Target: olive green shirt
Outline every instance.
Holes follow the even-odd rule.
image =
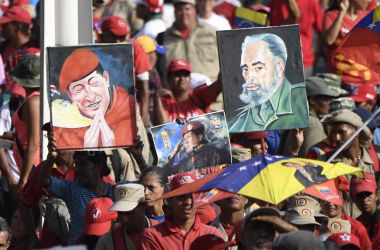
[[[253,106],[249,104],[242,108],[238,109],[239,113],[228,120],[229,132],[244,132],[266,130],[291,129],[292,128],[303,128],[309,126],[308,111],[308,107],[305,88],[305,83],[292,84],[286,79],[284,79],[281,85],[272,97],[267,101],[261,105]]]

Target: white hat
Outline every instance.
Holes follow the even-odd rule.
[[[109,210],[112,211],[116,211],[127,212],[132,210],[138,206],[138,204],[145,201],[144,186],[140,184],[130,183],[126,184],[121,184],[116,186],[114,191],[115,197],[115,203],[111,206]]]

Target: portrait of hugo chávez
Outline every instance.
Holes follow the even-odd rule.
[[[295,60],[294,55],[290,59],[288,52],[287,47],[283,39],[278,35],[271,33],[258,33],[260,34],[244,35],[241,43],[240,60],[240,73],[242,77],[236,77],[233,79],[239,79],[239,92],[227,90],[231,87],[229,82],[223,82],[224,96],[233,95],[235,97],[226,98],[225,104],[227,116],[227,121],[230,132],[243,132],[280,129],[300,128],[308,126],[308,109],[305,85],[303,79],[303,72],[302,63],[296,63],[288,60]],[[288,80],[287,73],[297,72],[297,74],[302,76],[299,82],[294,83]],[[300,46],[299,39],[295,39],[290,46]],[[229,105],[229,101],[235,103],[240,102],[240,105]],[[233,110],[229,109],[227,106],[236,108]],[[287,70],[288,64],[290,68]]]
[[[50,60],[49,64],[50,82],[56,85],[51,85],[51,93],[50,104],[52,112],[52,122],[54,134],[57,141],[57,148],[62,149],[70,149],[120,147],[132,145],[137,131],[136,127],[135,100],[134,94],[128,92],[128,86],[133,86],[133,67],[132,50],[128,44],[118,45],[63,47],[52,48],[48,51]]]

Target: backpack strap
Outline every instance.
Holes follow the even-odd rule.
[[[117,250],[123,250],[127,249],[125,245],[124,237],[123,234],[123,230],[122,226],[118,225],[120,226],[116,226],[112,231],[112,236],[114,245],[114,249]]]

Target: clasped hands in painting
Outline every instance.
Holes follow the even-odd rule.
[[[104,113],[100,108],[94,118],[90,127],[86,132],[84,136],[84,147],[111,147],[115,145],[115,139],[113,130],[109,127],[106,121],[104,115]]]

